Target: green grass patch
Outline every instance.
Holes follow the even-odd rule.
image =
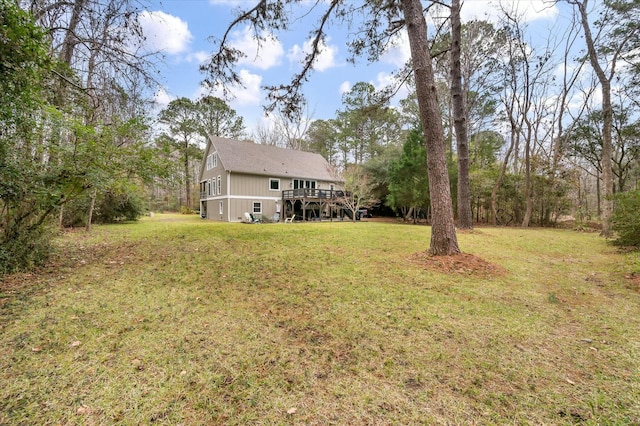
[[[36,273],[6,276],[0,290],[0,424],[323,424],[640,424],[640,294],[636,277],[640,275],[639,253],[620,253],[594,234],[559,230],[483,228],[458,235],[462,250],[504,268],[501,274],[443,273],[415,262],[415,254],[428,249],[429,227],[369,222],[253,225],[215,223],[194,217],[158,215],[135,224],[96,226],[91,235],[79,230],[60,237],[58,253],[50,266]]]

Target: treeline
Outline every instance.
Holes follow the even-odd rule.
[[[572,23],[542,42],[533,43],[525,24],[505,9],[499,25],[475,20],[462,26],[462,80],[464,89],[470,189],[469,201],[474,222],[497,225],[538,226],[554,225],[565,219],[573,219],[578,227],[601,221],[607,203],[624,204],[629,197],[616,195],[637,191],[640,174],[640,114],[637,56],[639,41],[638,19],[640,4],[605,2],[592,12],[600,12],[601,19],[586,22],[599,36],[586,44],[578,1]],[[376,93],[372,85],[358,82],[343,99],[343,108],[334,119],[313,121],[305,137],[307,148],[322,154],[333,164],[357,164],[365,168],[377,184],[377,197],[383,205],[408,218],[429,217],[429,193],[425,161],[425,141],[422,135],[414,93],[401,102],[399,108],[391,108],[384,92]],[[445,29],[434,37],[432,46],[440,107],[448,147],[447,156],[454,211],[458,212],[458,156],[451,84],[450,32],[445,19],[439,28]],[[602,89],[593,60],[601,62],[612,84]],[[611,98],[610,111],[602,101],[604,89]],[[613,224],[619,227],[622,221],[616,217]],[[595,55],[592,61],[588,53],[592,49]]]
[[[0,165],[0,274],[31,267],[43,261],[50,252],[52,239],[58,227],[104,221],[108,222],[135,218],[143,209],[147,199],[145,185],[166,170],[156,148],[150,141],[150,104],[143,94],[154,84],[152,55],[139,52],[143,40],[137,19],[136,0],[79,0],[72,2],[37,0],[22,2],[0,0]]]

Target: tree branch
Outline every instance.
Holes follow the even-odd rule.
[[[308,75],[313,69],[313,65],[315,61],[320,53],[320,44],[325,38],[325,27],[332,13],[340,4],[342,0],[332,0],[328,8],[322,16],[318,28],[313,31],[315,35],[313,39],[311,52],[307,54],[303,62],[303,67],[302,71],[295,75],[290,83],[286,85],[274,86],[264,86],[269,92],[268,98],[272,103],[264,108],[267,112],[271,112],[280,105],[282,106],[282,112],[288,119],[298,114],[303,104],[306,104],[304,97],[300,92],[303,83],[307,81]]]

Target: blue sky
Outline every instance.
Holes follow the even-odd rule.
[[[220,37],[234,16],[234,11],[237,7],[246,8],[255,4],[255,0],[152,0],[149,9],[142,13],[139,18],[147,38],[148,49],[162,51],[165,60],[160,66],[162,89],[156,93],[156,101],[160,107],[166,106],[169,101],[178,97],[187,97],[195,100],[206,93],[201,83],[204,77],[199,71],[199,65],[213,52],[214,44],[208,40],[211,36]],[[246,52],[247,58],[238,66],[246,88],[236,88],[234,99],[227,101],[245,120],[245,124],[250,134],[258,125],[264,126],[267,122],[262,116],[262,106],[265,102],[265,94],[260,87],[266,84],[287,83],[292,75],[299,70],[299,63],[309,39],[309,30],[315,19],[298,20],[291,32],[284,34],[266,44],[257,57],[255,50],[256,44],[250,33],[241,28],[232,34],[232,42]],[[380,88],[389,80],[391,73],[408,59],[409,52],[407,40],[399,40],[399,45],[386,53],[378,63],[369,64],[364,57],[355,66],[347,62],[348,54],[346,43],[349,30],[343,26],[331,28],[330,35],[305,90],[309,103],[308,116],[313,119],[324,119],[333,118],[337,109],[341,108],[341,95],[359,81],[369,82]],[[557,7],[544,0],[512,0],[505,3],[517,8],[529,23],[542,29],[551,27],[558,20],[559,12]],[[493,20],[497,15],[496,0],[465,0],[463,7],[463,19],[483,17]]]

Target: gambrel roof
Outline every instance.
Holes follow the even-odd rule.
[[[285,149],[267,145],[257,144],[247,141],[242,141],[212,136],[208,142],[204,157],[213,152],[217,152],[218,158],[225,170],[235,173],[242,173],[275,177],[312,179],[316,180],[333,181],[339,180],[332,173],[332,166],[319,154],[297,150]]]

